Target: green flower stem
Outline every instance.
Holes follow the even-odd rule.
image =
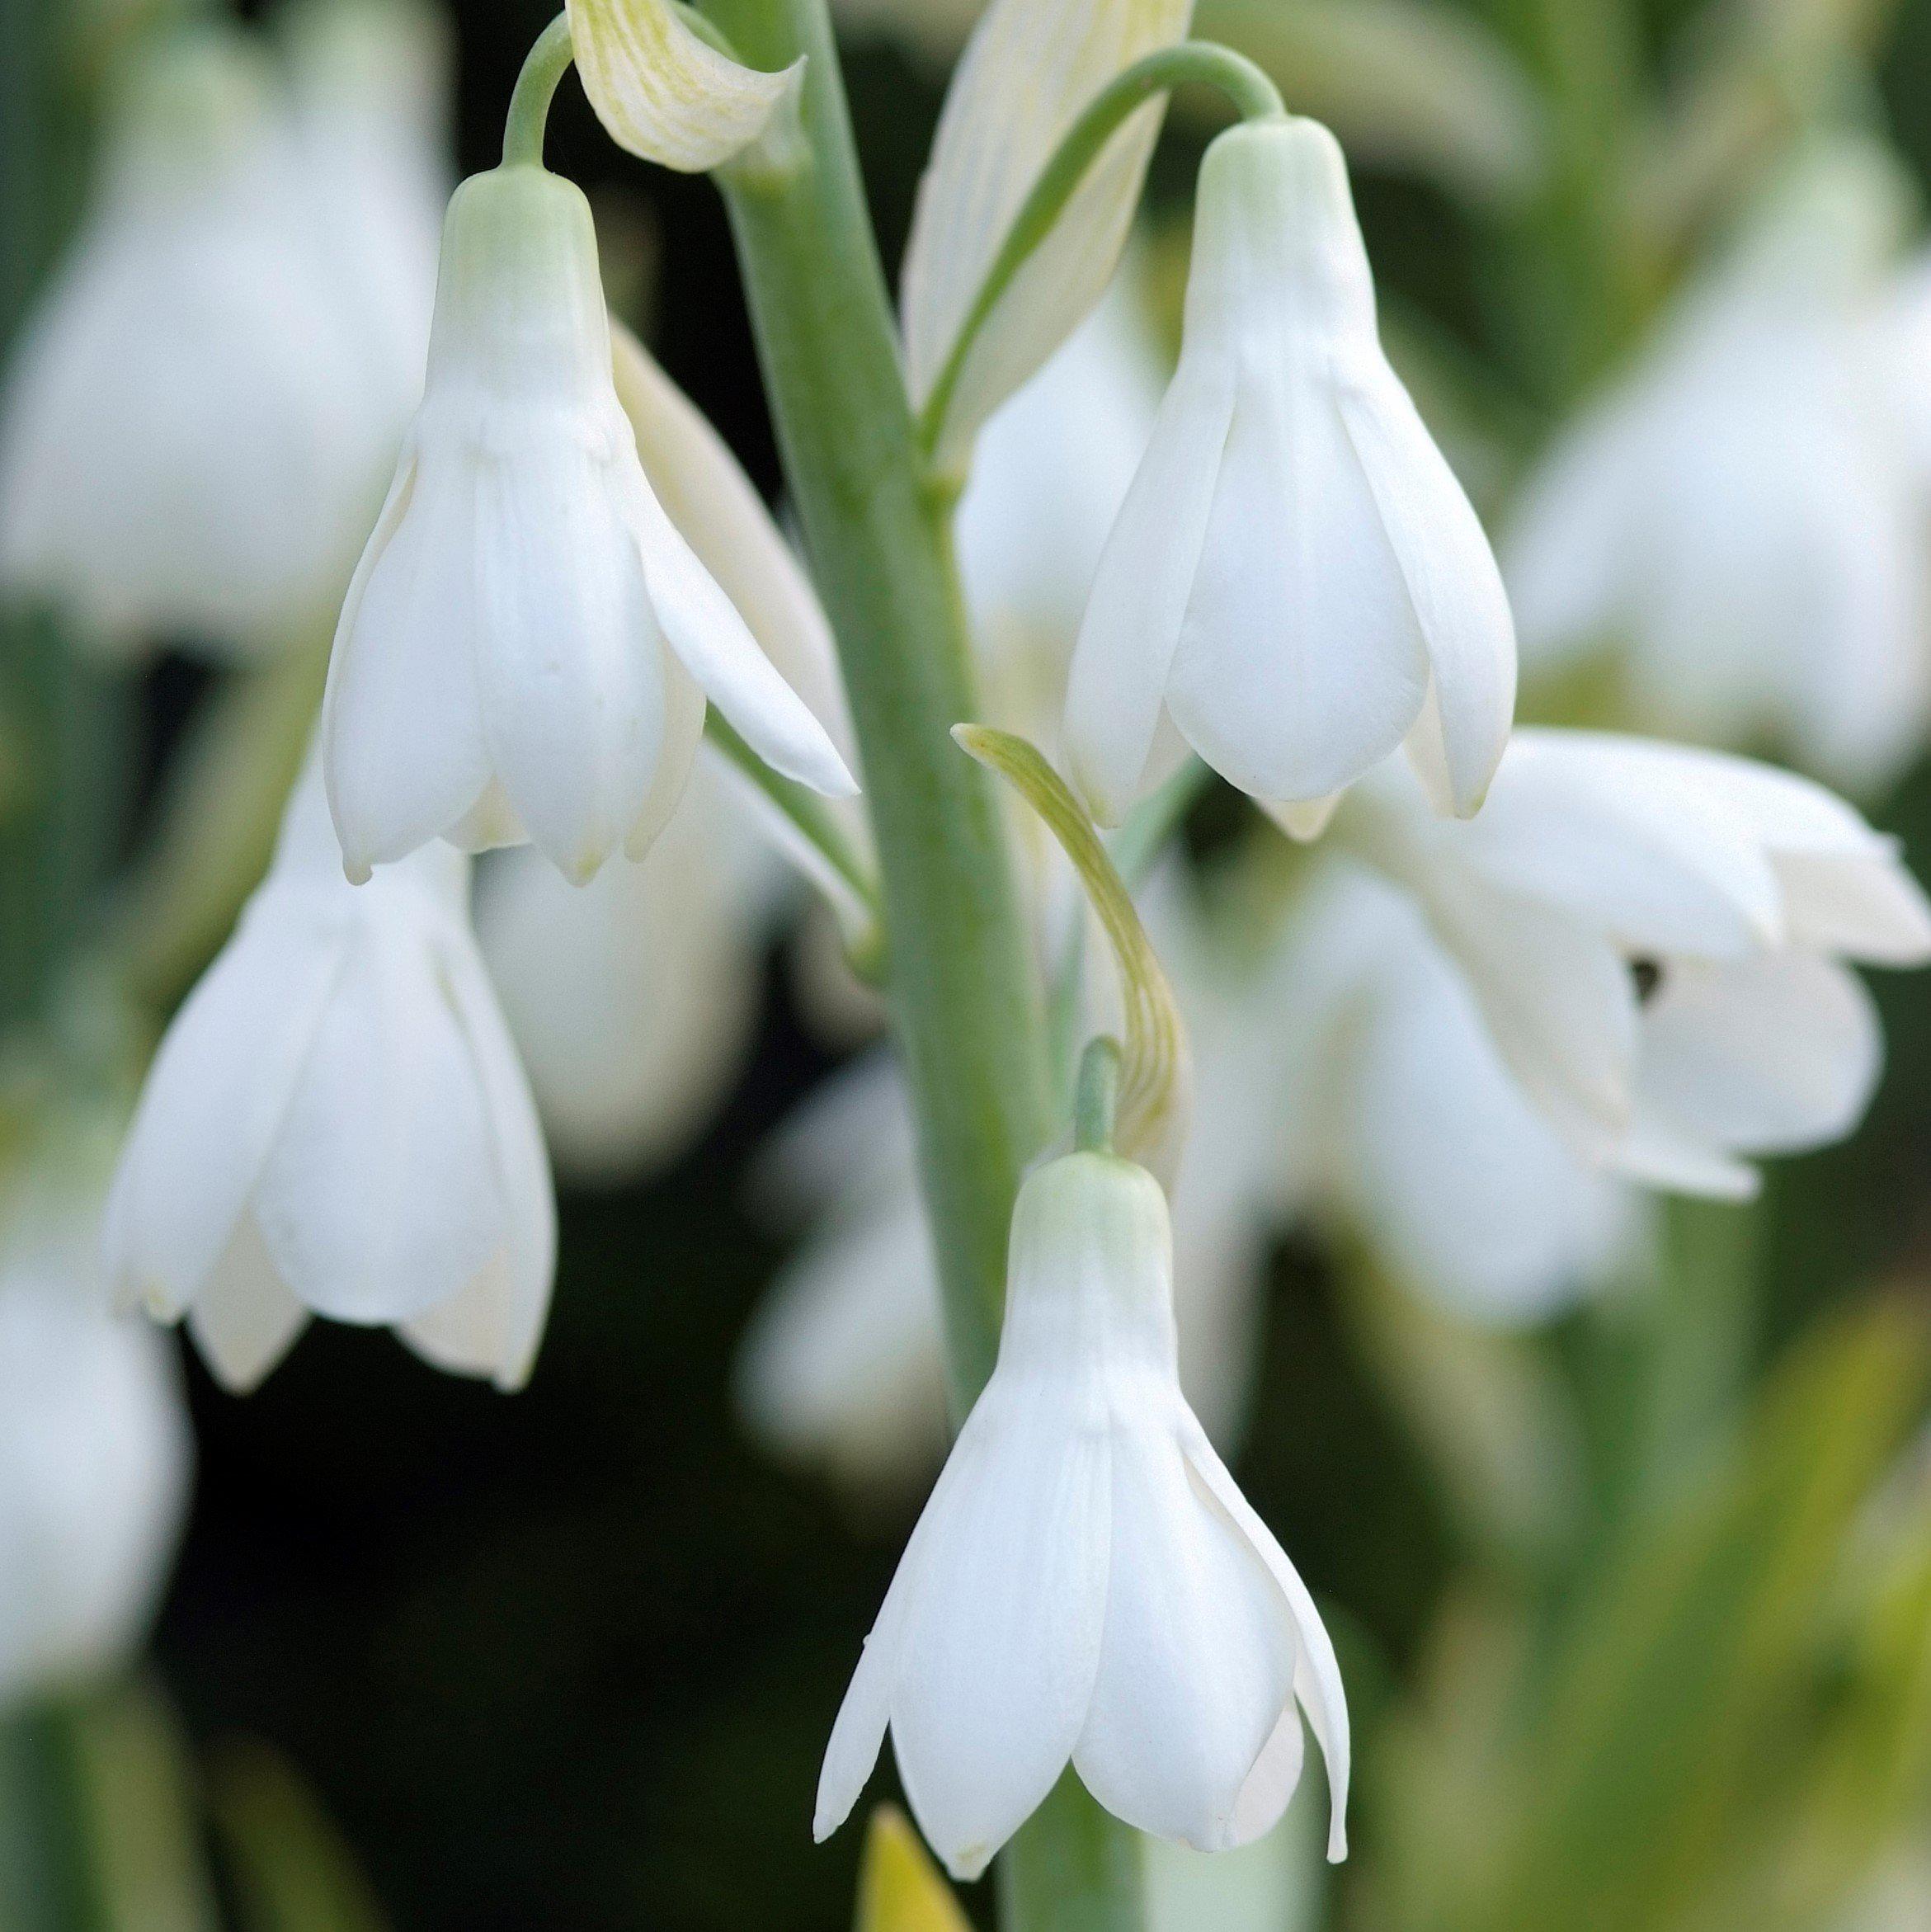
[[[880,911],[879,884],[858,848],[822,798],[808,788],[779,775],[761,759],[714,706],[707,711],[704,727],[707,737],[761,792],[822,858],[876,924]],[[860,952],[870,952],[873,947],[860,946]]]
[[[67,1704],[43,1703],[26,1707],[0,1720],[0,1922],[12,1932],[106,1932],[109,1920],[78,1755],[74,1709]]]
[[[1071,125],[1034,183],[991,262],[920,417],[920,437],[928,453],[937,446],[963,368],[980,331],[1024,263],[1050,233],[1095,159],[1123,122],[1149,100],[1189,82],[1210,85],[1224,92],[1244,120],[1275,119],[1285,115],[1284,101],[1272,78],[1257,64],[1231,49],[1208,41],[1187,41],[1151,54],[1123,70],[1097,93]]]
[[[944,505],[932,491],[902,378],[896,332],[866,209],[825,0],[712,0],[709,8],[748,62],[772,70],[804,55],[799,164],[781,172],[726,171],[725,189],[788,480],[841,653],[878,851],[889,954],[889,995],[919,1126],[925,1190],[938,1250],[954,1408],[962,1413],[983,1383],[996,1355],[1010,1214],[1022,1170],[1050,1133],[1043,1011],[1001,810],[987,777],[952,746],[949,727],[977,714],[967,629]],[[1141,1925],[1138,1840],[1073,1784],[1021,1831],[1006,1857],[1007,1932],[1134,1932]]]
[[[1081,1061],[1074,1107],[1074,1135],[1076,1149],[1082,1152],[1111,1152],[1119,1096],[1121,1056],[1119,1043],[1109,1036],[1099,1036],[1090,1042]]]
[[[573,46],[567,14],[558,14],[535,42],[519,75],[506,115],[502,164],[542,167],[548,116],[558,87],[573,61]]]

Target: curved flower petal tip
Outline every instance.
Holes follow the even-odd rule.
[[[866,1646],[827,1748],[814,1828],[822,1838],[850,1811],[889,1727],[906,1792],[923,1831],[956,1877],[976,1877],[1071,1765],[1100,1802],[1140,1830],[1216,1850],[1260,1836],[1283,1812],[1300,1770],[1302,1713],[1326,1753],[1337,1815],[1345,1805],[1348,1733],[1331,1649],[1298,1580],[1219,1464],[1180,1389],[1166,1196],[1146,1171],[1114,1157],[1081,1153],[1053,1161],[1029,1176],[1016,1204],[1000,1358],[920,1520]]]
[[[902,304],[908,377],[915,402],[924,408],[946,371],[982,283],[1037,176],[1079,112],[1119,72],[1185,34],[1192,0],[995,0],[982,17],[954,75],[919,194],[903,269]],[[961,468],[977,427],[1048,360],[1099,301],[1120,258],[1162,111],[1152,104],[1129,119],[1102,152],[1052,229],[999,300],[958,372],[938,441],[940,462]]]
[[[568,0],[568,12],[576,60],[585,89],[605,129],[619,145],[643,158],[684,172],[703,172],[726,163],[759,138],[799,79],[803,60],[776,74],[746,68],[704,40],[666,0]]]
[[[313,1312],[359,1325],[397,1325],[443,1364],[513,1382],[526,1372],[549,1296],[555,1239],[550,1176],[530,1098],[466,923],[469,860],[444,846],[429,847],[355,887],[315,847],[327,823],[313,759],[291,804],[273,865],[222,954],[181,1008],[162,1042],[124,1146],[104,1234],[109,1275],[123,1298],[139,1293],[171,1318],[181,1314],[219,1378],[239,1389],[261,1380]]]
[[[1217,139],[1203,164],[1181,358],[1141,468],[1100,565],[1069,676],[1066,723],[1067,756],[1098,816],[1115,820],[1145,789],[1163,721],[1236,787],[1272,803],[1307,807],[1345,789],[1406,740],[1443,807],[1464,816],[1478,808],[1508,738],[1517,682],[1514,628],[1499,570],[1478,518],[1381,349],[1372,278],[1338,144],[1317,123],[1287,120],[1243,125]]]

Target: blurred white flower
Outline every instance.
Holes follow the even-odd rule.
[[[323,729],[330,799],[351,877],[441,835],[474,846],[530,839],[572,879],[587,879],[619,843],[640,855],[681,797],[709,697],[760,755],[783,774],[836,795],[856,789],[823,728],[766,658],[737,611],[666,516],[645,475],[612,379],[612,349],[588,205],[572,183],[520,164],[472,177],[456,191],[446,221],[426,389],[386,505],[352,583],[337,634]]]
[[[1538,729],[1517,733],[1481,815],[1464,825],[1435,818],[1411,775],[1392,762],[1349,794],[1335,828],[1341,841],[1410,892],[1466,978],[1503,1058],[1534,1107],[1585,1157],[1651,1185],[1728,1198],[1750,1195],[1757,1180],[1745,1156],[1800,1151],[1841,1138],[1862,1117],[1882,1066],[1882,1041],[1869,996],[1841,959],[1900,966],[1931,959],[1931,908],[1887,840],[1850,808],[1811,781],[1722,754],[1604,734]]]
[[[361,1325],[394,1325],[415,1350],[437,1365],[516,1388],[528,1378],[548,1312],[556,1245],[551,1180],[529,1091],[468,926],[469,860],[445,846],[431,847],[358,888],[346,882],[313,758],[291,803],[269,877],[250,902],[228,945],[181,1009],[161,1044],[122,1152],[104,1237],[110,1273],[120,1302],[187,1325],[213,1371],[231,1389],[251,1388],[281,1359],[313,1312]]]
[[[868,1778],[889,1725],[901,1775],[921,1830],[956,1877],[976,1877],[1071,1765],[1101,1804],[1141,1830],[1217,1851],[1253,1840],[1278,1821],[1300,1777],[1304,1713],[1326,1756],[1331,1789],[1330,1855],[1343,1856],[1349,1748],[1345,1703],[1331,1644],[1306,1589],[1208,1442],[1179,1388],[1166,1199],[1151,1175],[1114,1157],[1081,1152],[1057,1159],[1028,1177],[1015,1209],[999,1363],[959,1435],[886,1596],[833,1730],[821,1778],[813,1832],[822,1839],[844,1820]]]
[[[1040,370],[996,412],[981,432],[954,523],[957,553],[991,718],[1036,736],[1051,729],[1063,700],[1067,667],[1104,544],[1145,450],[1160,403],[1163,366],[1152,337],[1142,280],[1130,257],[1100,304]]]
[[[1513,629],[1498,571],[1477,516],[1381,351],[1373,285],[1339,147],[1316,123],[1284,119],[1241,125],[1216,139],[1203,163],[1181,359],[1148,449],[1103,558],[1071,666],[1065,732],[1069,773],[1101,822],[1117,823],[1165,764],[1167,722],[1232,785],[1265,801],[1317,806],[1407,738],[1443,808],[1469,813],[1479,804],[1509,729],[1516,676]]]
[[[918,196],[902,272],[902,304],[907,379],[915,406],[925,409],[946,373],[988,270],[1040,172],[1079,113],[1112,78],[1140,58],[1185,35],[1193,0],[993,0],[976,27],[954,75]],[[959,366],[935,450],[941,465],[963,474],[978,426],[1047,360],[1101,298],[1124,247],[1164,108],[1156,100],[1129,116],[1100,153],[1048,235],[1015,276]]]
[[[1825,150],[1782,183],[1733,252],[1689,290],[1638,361],[1566,431],[1524,488],[1503,548],[1526,657],[1556,667],[1590,649],[1616,645],[1640,719],[1659,731],[1745,747],[1769,738],[1835,781],[1863,789],[1889,779],[1922,743],[1931,701],[1931,527],[1924,490],[1927,469],[1910,461],[1910,434],[1931,414],[1923,360],[1900,368],[1880,340],[1880,304],[1901,222],[1896,163],[1861,148]]]
[[[440,11],[415,0],[288,0],[276,19],[287,43],[294,131],[303,181],[315,207],[323,247],[339,277],[341,296],[356,304],[376,348],[370,381],[388,385],[378,401],[386,431],[378,461],[385,471],[420,395],[432,313],[442,217],[452,186],[446,96],[450,58],[449,23]],[[365,536],[368,504],[353,539]]]
[[[370,153],[360,181],[342,183],[297,132],[282,81],[241,27],[205,24],[164,40],[139,63],[108,135],[101,187],[78,236],[29,323],[0,412],[0,576],[15,590],[54,598],[118,648],[168,632],[215,648],[266,650],[319,627],[341,595],[401,430],[423,346],[403,323],[372,327],[367,238],[384,224],[394,184]],[[432,273],[432,257],[410,264],[398,252],[389,272],[398,282]]]
[[[64,1176],[32,1173],[10,1195],[0,1236],[0,1712],[40,1693],[64,1690],[114,1668],[138,1643],[154,1609],[183,1524],[191,1470],[191,1441],[172,1347],[144,1324],[118,1319],[111,1311],[98,1259],[99,1195]]]
[[[741,1062],[756,1020],[770,895],[753,833],[714,775],[699,766],[686,802],[642,860],[614,860],[585,888],[572,887],[533,849],[521,848],[490,858],[479,874],[475,917],[478,939],[528,1072],[553,1159],[566,1176],[596,1182],[619,1180],[676,1156],[707,1122]]]
[[[1494,1044],[1471,992],[1411,900],[1372,874],[1335,860],[1302,886],[1272,958],[1236,994],[1221,1025],[1236,1044],[1228,1056],[1250,1088],[1265,1086],[1283,1199],[1295,1209],[1339,1212],[1410,1289],[1480,1322],[1513,1326],[1544,1318],[1603,1280],[1634,1232],[1634,1194],[1573,1152],[1524,1097]]]
[[[1322,1873],[1316,1806],[1310,1793],[1298,1792],[1280,1822],[1265,1835],[1235,1850],[1208,1854],[1162,1839],[1148,1840],[1144,1846],[1147,1932],[1311,1932],[1321,1918]]]

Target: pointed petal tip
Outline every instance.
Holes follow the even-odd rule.
[[[1328,1835],[1326,1856],[1330,1864],[1338,1864],[1345,1862],[1348,1856],[1348,1841],[1345,1817],[1337,1812],[1331,1820]]]
[[[366,884],[372,877],[373,866],[365,860],[351,857],[345,851],[343,860],[344,876],[351,885],[359,887]]]

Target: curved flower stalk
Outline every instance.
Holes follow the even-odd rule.
[[[955,70],[916,204],[902,272],[902,306],[907,381],[915,409],[924,410],[948,374],[987,273],[1036,179],[1081,111],[1108,82],[1142,57],[1185,36],[1193,0],[991,0]],[[1152,101],[1133,114],[1107,143],[1044,239],[1013,280],[954,374],[933,451],[942,471],[965,473],[975,433],[1000,404],[1041,367],[1101,298],[1124,247],[1163,112]]]
[[[1285,117],[1246,123],[1217,139],[1203,163],[1182,356],[1151,442],[1103,558],[1071,666],[1064,732],[1068,770],[1098,820],[1114,824],[1160,779],[1177,733],[1231,783],[1261,800],[1317,808],[1406,738],[1443,810],[1476,810],[1508,736],[1516,679],[1513,629],[1500,577],[1478,520],[1379,346],[1373,285],[1339,147],[1317,124]]]
[[[104,1232],[109,1271],[120,1303],[186,1326],[216,1377],[238,1392],[255,1387],[290,1347],[313,1312],[357,1325],[394,1325],[411,1347],[436,1365],[516,1388],[528,1378],[547,1315],[554,1263],[554,1212],[549,1171],[529,1091],[468,926],[469,860],[445,847],[423,851],[360,888],[346,882],[313,759],[290,804],[273,865],[228,946],[180,1011],[160,1046],[121,1155]]]
[[[606,130],[619,145],[641,158],[680,171],[698,172],[719,167],[758,139],[797,87],[799,63],[778,73],[759,73],[729,58],[699,34],[669,0],[568,0],[567,15],[575,59],[586,92]]]
[[[1730,256],[1691,288],[1636,364],[1566,431],[1525,487],[1503,545],[1508,579],[1529,660],[1555,668],[1604,647],[1618,647],[1638,720],[1660,730],[1744,747],[1771,737],[1826,776],[1861,789],[1891,779],[1923,742],[1931,701],[1931,552],[1923,518],[1922,478],[1907,445],[1914,398],[1926,393],[1922,364],[1900,366],[1878,352],[1905,200],[1894,163],[1863,147],[1816,153],[1780,184]]]
[[[0,1232],[0,1711],[106,1674],[135,1648],[154,1609],[185,1520],[191,1459],[191,1440],[172,1347],[144,1326],[117,1320],[111,1312],[97,1258],[98,1196],[64,1175],[31,1170],[10,1189]]]
[[[1206,1440],[1178,1387],[1166,1201],[1151,1175],[1111,1155],[1080,1152],[1054,1161],[1028,1178],[1015,1212],[1006,1307],[997,1367],[962,1430],[886,1597],[836,1724],[822,1773],[814,1831],[822,1839],[845,1819],[871,1770],[888,1725],[907,1793],[923,1832],[956,1877],[975,1877],[1071,1765],[1100,1803],[1139,1829],[1213,1850],[1252,1841],[1278,1821],[1300,1777],[1304,1713],[1326,1760],[1331,1793],[1330,1856],[1344,1856],[1348,1719],[1331,1647],[1306,1589]]]
[[[1882,1043],[1868,995],[1842,960],[1903,967],[1931,960],[1931,907],[1886,840],[1836,797],[1806,780],[1728,756],[1604,734],[1541,729],[1517,733],[1481,818],[1464,826],[1436,819],[1412,778],[1392,764],[1351,794],[1335,827],[1340,840],[1411,893],[1466,978],[1502,1057],[1533,1105],[1584,1157],[1647,1185],[1721,1197],[1748,1196],[1757,1183],[1747,1157],[1816,1147],[1848,1133],[1863,1112],[1881,1069]]]
[[[450,205],[424,402],[404,445],[392,492],[352,583],[338,626],[324,710],[324,756],[331,805],[351,878],[440,835],[471,847],[530,839],[572,880],[587,879],[620,843],[636,856],[646,850],[683,793],[709,700],[778,772],[829,794],[856,789],[827,732],[766,659],[741,615],[673,525],[651,487],[613,384],[611,344],[587,202],[576,186],[532,165],[515,163],[466,181]]]
[[[686,802],[643,860],[614,860],[585,888],[573,888],[535,851],[523,847],[486,861],[480,870],[474,914],[478,940],[528,1073],[553,1159],[566,1177],[605,1184],[675,1158],[713,1115],[740,1064],[756,1016],[773,884],[761,844],[720,780],[699,769]]]
[[[328,192],[297,139],[278,77],[242,29],[206,25],[166,40],[140,62],[107,143],[102,181],[93,209],[31,322],[0,414],[0,576],[11,588],[58,601],[106,645],[125,651],[162,633],[219,650],[268,650],[316,627],[339,598],[404,421],[423,343],[370,327],[367,276],[324,237],[320,208]],[[365,178],[354,214],[340,207],[334,238],[380,216],[368,205],[395,186]]]

